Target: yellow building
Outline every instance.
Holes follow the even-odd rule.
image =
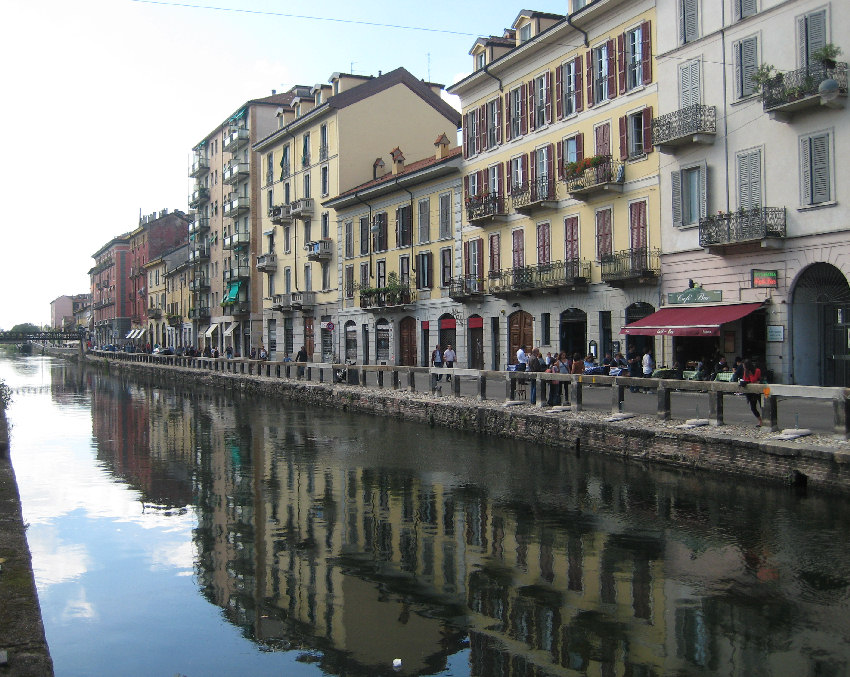
[[[166,304],[165,308],[167,325],[166,334],[166,345],[173,347],[188,346],[193,344],[193,325],[188,315],[192,297],[190,290],[190,284],[192,277],[192,269],[187,258],[188,252],[188,246],[183,246],[164,256],[166,260]]]
[[[401,147],[412,157],[423,157],[432,153],[434,137],[444,133],[452,136],[459,123],[459,113],[440,98],[441,86],[420,81],[402,68],[374,78],[335,73],[327,85],[315,85],[308,95],[301,92],[286,106],[278,108],[279,129],[254,145],[252,150],[263,159],[262,246],[254,265],[262,274],[263,310],[263,337],[272,358],[294,353],[303,345],[312,358],[331,361],[338,356],[334,328],[339,325],[338,314],[341,298],[340,225],[333,209],[324,207],[322,201],[373,178],[375,150]]]
[[[454,327],[457,306],[449,297],[449,284],[452,277],[456,229],[460,216],[461,148],[452,148],[447,134],[441,134],[434,143],[436,150],[430,157],[406,164],[403,151],[397,147],[390,153],[391,168],[387,172],[383,161],[376,161],[374,179],[344,192],[322,205],[335,210],[342,234],[342,302],[338,315],[340,328],[337,354],[350,361],[367,364],[371,362],[415,366],[429,364],[429,347],[438,342],[454,344],[454,339],[442,341],[438,333],[440,323]]]
[[[654,311],[659,302],[660,206],[658,196],[659,153],[652,148],[650,129],[657,88],[654,79],[654,2],[585,3],[573,0],[569,17],[522,10],[502,36],[478,39],[471,50],[474,72],[448,89],[461,97],[463,113],[464,207],[462,272],[452,286],[452,297],[468,306],[473,303],[489,329],[480,348],[460,346],[457,353],[480,361],[492,354],[492,369],[514,361],[518,346],[540,346],[543,351],[601,355],[628,348],[614,340],[622,326]],[[649,337],[631,337],[627,340],[650,341]]]
[[[157,257],[142,266],[147,278],[146,292],[147,298],[146,310],[147,322],[147,331],[146,338],[152,347],[165,345],[167,324],[165,315],[166,301],[166,263],[163,257]]]

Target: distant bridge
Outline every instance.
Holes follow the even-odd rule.
[[[30,342],[53,341],[85,341],[85,332],[75,331],[74,332],[68,331],[55,330],[56,331],[27,332],[0,332],[0,343],[13,343],[18,344]]]

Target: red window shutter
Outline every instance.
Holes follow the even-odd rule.
[[[575,108],[576,112],[582,112],[584,103],[583,82],[583,71],[582,56],[580,55],[575,58],[575,66],[574,70],[575,74],[575,88],[576,92],[575,99]]]
[[[592,107],[594,104],[594,89],[593,64],[592,51],[587,51],[586,56],[587,91],[587,103],[588,107]]]
[[[485,195],[490,193],[489,178],[489,171],[485,170],[481,170],[479,174],[480,174],[479,185],[483,186],[482,187],[482,193]]]
[[[607,43],[608,69],[608,90],[609,98],[615,98],[617,91],[616,72],[616,45],[614,39],[609,39]]]
[[[467,137],[468,123],[468,114],[462,117],[462,132],[463,154],[464,158],[469,158],[469,153]]]
[[[510,141],[512,139],[511,120],[512,119],[511,106],[510,92],[504,95],[505,126],[505,137],[506,141]]]
[[[469,191],[469,175],[466,175],[463,177],[464,193],[465,200],[468,200],[470,198]]]
[[[565,225],[565,257],[567,261],[578,260],[578,216],[565,217],[564,223]]]
[[[500,197],[504,194],[504,183],[505,167],[504,163],[499,163],[496,167],[496,173],[497,185],[490,190],[494,193]]]
[[[626,116],[621,116],[619,120],[620,154],[621,160],[627,159],[628,155],[627,119]]]
[[[552,92],[551,71],[547,70],[545,73],[545,94],[546,98],[545,105],[545,119],[547,124],[551,124],[553,120],[552,113]]]
[[[643,116],[643,150],[645,154],[653,151],[652,134],[652,108],[651,106],[644,109],[642,114]]]
[[[646,21],[641,26],[641,57],[642,81],[644,85],[650,83],[652,79],[651,50],[651,21]]]
[[[533,132],[535,128],[534,111],[534,104],[535,98],[534,85],[534,81],[532,80],[527,83],[527,109],[528,129]]]
[[[576,136],[576,161],[581,161],[584,157],[584,136],[583,132],[579,132]]]
[[[469,247],[469,242],[464,240],[463,245],[464,271],[466,276],[469,276],[470,272]]]
[[[557,66],[555,70],[555,88],[556,110],[556,115],[558,120],[563,118],[563,66]]]
[[[490,272],[500,272],[500,237],[498,233],[490,235]]]
[[[630,243],[632,249],[643,249],[647,247],[646,208],[646,201],[641,201],[630,204]]]
[[[503,124],[502,105],[502,101],[501,97],[495,101],[496,113],[496,143],[500,145],[502,142],[502,128]]]
[[[478,238],[477,257],[477,263],[478,277],[483,279],[484,275],[484,266],[483,243],[483,238]]]
[[[622,94],[626,92],[626,61],[625,38],[625,34],[620,34],[617,38],[617,53],[618,73],[619,93]]]
[[[522,177],[523,181],[521,187],[522,191],[530,185],[529,165],[528,164],[529,156],[524,153],[521,157]]]
[[[517,112],[520,119],[521,134],[525,135],[528,131],[528,115],[524,109],[527,105],[527,86],[524,82],[521,86],[520,99],[520,111]]]
[[[556,163],[557,165],[557,177],[560,181],[564,179],[564,142],[563,141],[556,143],[557,153]]]
[[[482,105],[478,110],[479,118],[478,132],[479,138],[478,148],[479,152],[483,152],[487,147],[487,124],[486,105]]]

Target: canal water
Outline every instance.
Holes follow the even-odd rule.
[[[12,450],[48,642],[58,676],[95,675],[396,675],[742,675],[839,676],[850,672],[850,503],[847,499],[794,491],[757,482],[664,470],[384,419],[187,387],[159,388],[48,358],[0,358],[0,377],[14,388]]]

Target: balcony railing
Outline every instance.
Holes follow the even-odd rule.
[[[250,234],[246,231],[233,233],[233,234],[222,239],[222,248],[226,250],[231,250],[247,246],[250,242]]]
[[[449,297],[455,300],[461,300],[475,296],[479,296],[485,293],[485,288],[484,279],[476,276],[464,276],[466,277],[451,278],[449,284]]]
[[[329,155],[328,144],[322,144],[319,148],[319,161],[322,162],[327,160]]]
[[[281,180],[283,180],[289,177],[290,175],[290,166],[288,162],[281,166]]]
[[[699,242],[701,247],[721,247],[749,242],[762,241],[771,238],[783,239],[786,235],[786,217],[785,208],[777,208],[762,207],[708,216],[699,220]]]
[[[551,202],[555,200],[555,181],[547,176],[543,176],[532,182],[514,187],[511,192],[511,199],[513,207],[515,211],[526,214],[530,213],[540,207],[546,206],[545,202]]]
[[[257,257],[257,262],[256,266],[258,271],[268,273],[276,271],[277,267],[277,256],[272,253],[266,253]]]
[[[247,145],[249,138],[249,132],[247,128],[243,127],[239,127],[237,128],[232,128],[223,143],[223,150],[226,152],[233,152]]]
[[[205,231],[209,230],[209,217],[197,217],[196,215],[194,222],[189,224],[189,233],[197,235]]]
[[[241,265],[239,266],[235,266],[223,272],[223,280],[225,283],[250,278],[250,267],[246,265]]]
[[[207,157],[203,156],[195,156],[191,166],[189,176],[195,178],[201,176],[209,170],[209,161]]]
[[[693,143],[712,143],[716,132],[716,106],[693,105],[652,119],[652,144],[661,147],[673,147]]]
[[[586,288],[590,280],[591,270],[591,262],[584,260],[576,259],[565,261],[558,261],[515,268],[497,272],[491,273],[488,279],[488,291],[497,296],[504,296],[519,293],[548,289],[568,288],[576,290]]]
[[[291,214],[291,206],[288,204],[284,204],[271,207],[268,211],[269,218],[271,219],[272,223],[277,224],[289,223],[292,219]]]
[[[210,249],[208,244],[198,244],[189,253],[189,260],[193,263],[198,263],[209,259],[210,255]]]
[[[360,307],[364,309],[384,309],[403,306],[415,302],[416,298],[416,292],[411,290],[409,284],[399,284],[392,287],[370,288],[360,288]]]
[[[660,251],[646,248],[636,248],[620,251],[604,256],[601,260],[601,276],[603,281],[614,286],[620,286],[627,283],[655,282],[660,274]]]
[[[467,198],[466,202],[467,220],[471,223],[499,218],[507,215],[504,196],[502,194],[494,192]]]
[[[189,288],[191,292],[202,292],[208,290],[210,286],[210,281],[207,277],[203,276],[197,276],[189,282]]]
[[[210,306],[198,306],[200,307],[190,308],[188,314],[189,319],[197,320],[210,317]]]
[[[250,301],[244,300],[240,300],[229,304],[224,307],[224,311],[232,315],[240,315],[249,314],[251,311],[251,306]]]
[[[192,193],[189,198],[189,207],[195,209],[209,199],[209,189],[205,187],[197,187]]]
[[[292,309],[292,302],[291,293],[284,294],[272,295],[272,310],[281,311],[288,311]]]
[[[300,309],[314,307],[316,303],[316,292],[310,291],[300,291],[298,292],[292,292],[290,296],[291,302],[292,309]]]
[[[166,320],[169,326],[176,327],[180,326],[182,323],[182,316],[175,314],[167,314]]]
[[[576,167],[572,167],[573,162],[565,168],[566,174],[567,192],[576,198],[583,199],[595,193],[608,191],[617,192],[622,192],[625,175],[625,165],[621,162],[615,161],[609,156],[595,156],[584,160]]]
[[[329,260],[332,258],[333,248],[333,241],[324,239],[318,241],[308,242],[305,247],[308,260],[315,261]]]
[[[151,319],[160,319],[162,316],[162,309],[154,307],[155,308],[147,308],[147,317]]]
[[[312,198],[301,198],[290,203],[290,215],[294,218],[307,218],[312,217],[314,209],[314,202]]]
[[[95,310],[98,310],[114,304],[114,298],[105,298],[93,304],[92,308]]]
[[[831,69],[820,63],[814,63],[805,68],[778,74],[763,84],[762,93],[764,111],[781,116],[800,110],[820,105],[819,85],[830,78],[838,83],[838,96],[846,97],[848,93],[847,63],[837,63]]]
[[[231,185],[248,175],[249,171],[249,166],[247,163],[232,160],[226,164],[222,172],[222,181],[224,184]]]
[[[249,197],[236,195],[231,193],[225,200],[223,207],[224,216],[228,218],[234,218],[249,210]]]

